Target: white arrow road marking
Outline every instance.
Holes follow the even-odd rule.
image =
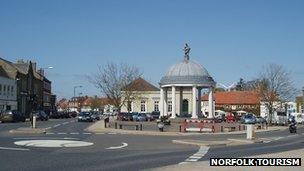
[[[128,146],[128,144],[123,142],[122,141],[122,145],[120,146],[113,147],[105,148],[110,150],[113,149],[120,149]]]
[[[195,162],[202,158],[208,151],[210,147],[202,146],[201,146],[198,152],[194,154],[188,158],[183,162],[179,163],[180,164],[187,164],[185,163]]]
[[[52,127],[55,128],[61,125],[62,124],[57,124]]]
[[[4,147],[0,147],[0,150],[8,150],[21,151],[29,151],[29,149],[21,148],[16,148]]]

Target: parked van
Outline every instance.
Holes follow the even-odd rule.
[[[289,117],[286,111],[282,110],[278,110],[274,111],[274,112],[272,116],[272,124],[281,125],[287,125],[288,123],[288,119]],[[268,119],[267,120],[268,122]]]
[[[291,116],[294,116],[296,123],[299,123],[304,124],[304,113],[291,113]]]

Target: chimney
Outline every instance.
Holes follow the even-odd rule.
[[[44,70],[45,69],[41,68],[38,70],[38,74],[39,72],[43,77],[44,75]]]
[[[32,62],[33,71],[37,71],[36,68],[36,64],[37,66],[36,62]]]

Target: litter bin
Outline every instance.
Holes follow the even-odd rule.
[[[159,129],[160,132],[163,132],[164,127],[164,123],[163,122],[159,122],[157,125]]]

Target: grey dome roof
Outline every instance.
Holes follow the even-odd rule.
[[[184,59],[186,60],[181,61],[170,67],[165,76],[161,79],[160,83],[161,87],[162,85],[179,84],[198,84],[201,86],[210,87],[215,85],[215,83],[213,79],[209,74],[207,70],[199,64],[190,60]]]

